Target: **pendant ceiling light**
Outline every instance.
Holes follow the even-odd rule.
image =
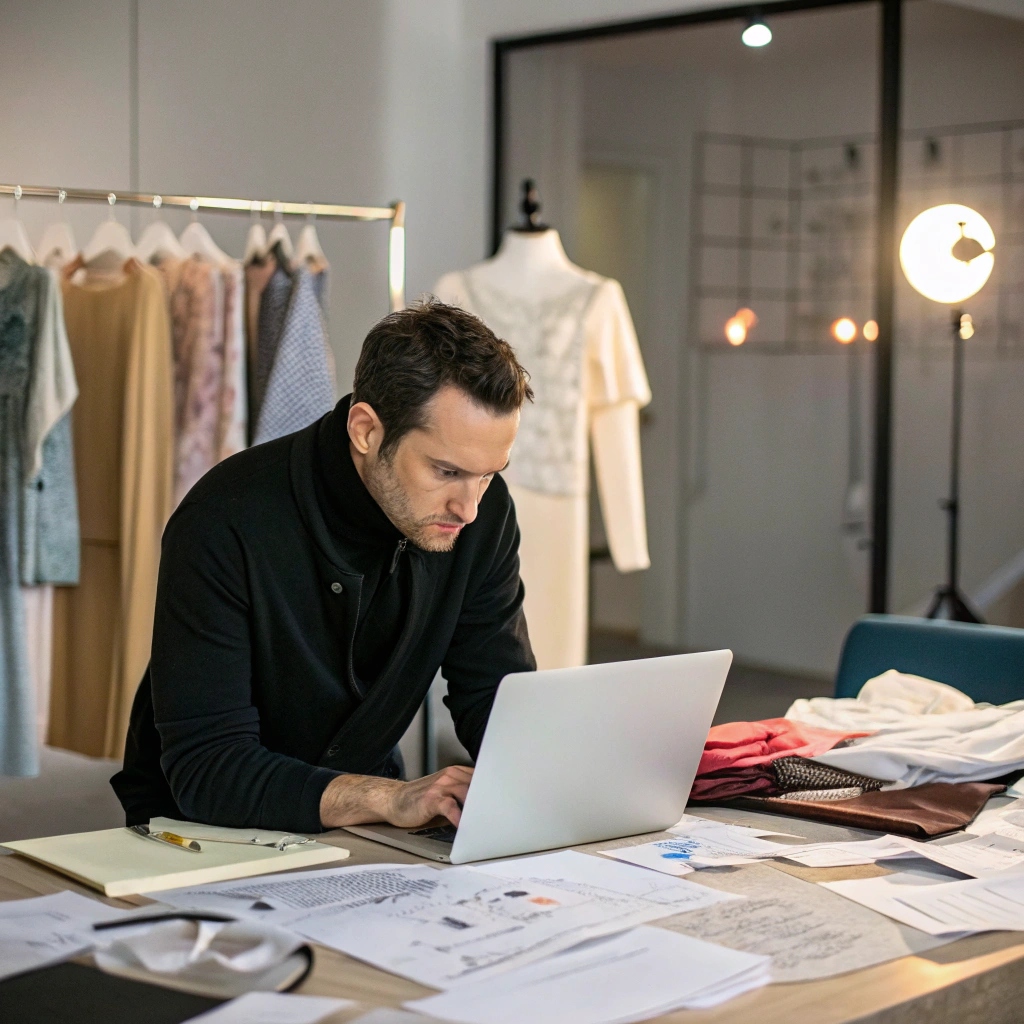
[[[748,47],[759,48],[768,45],[772,39],[772,33],[768,25],[759,17],[752,17],[741,34],[741,41]]]

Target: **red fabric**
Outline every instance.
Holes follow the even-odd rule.
[[[845,740],[870,735],[864,732],[841,732],[816,728],[783,718],[751,722],[737,722],[720,725],[711,728],[697,772],[698,779],[712,772],[766,764],[779,757],[786,756],[814,757],[831,749]]]
[[[728,769],[718,772],[714,772],[695,779],[690,796],[691,801],[717,801],[739,796],[759,796],[766,797],[775,795],[779,792],[776,777],[768,765],[756,765],[743,768]]]

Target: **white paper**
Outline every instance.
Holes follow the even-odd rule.
[[[745,866],[728,872],[702,872],[698,877],[703,885],[718,887],[747,898],[717,905],[657,922],[660,927],[743,951],[770,956],[773,982],[800,982],[829,977],[929,950],[948,940],[929,937],[766,863]]]
[[[88,951],[95,943],[92,924],[129,916],[131,912],[112,907],[70,891],[64,891],[50,895],[0,903],[0,978],[8,977],[65,960]]]
[[[961,842],[945,844],[924,843],[903,837],[895,837],[899,843],[915,854],[971,877],[986,877],[1024,865],[1024,840],[995,832]]]
[[[471,869],[502,877],[536,879],[573,891],[617,895],[672,908],[672,913],[680,913],[737,897],[687,882],[659,878],[632,866],[613,863],[594,856],[568,850],[552,853],[493,862]]]
[[[1024,824],[1024,799],[1017,799],[1008,804],[1000,803],[996,801],[990,801],[990,805],[981,811],[975,819],[964,829],[967,833],[978,835],[985,835],[994,831],[1006,822],[1013,824]],[[1015,821],[1017,817],[1021,817],[1022,821]],[[991,805],[997,803],[996,807]]]
[[[917,855],[913,852],[906,849],[895,836],[886,835],[873,840],[817,844],[799,851],[783,854],[784,858],[809,867],[828,867],[849,866],[874,863],[880,860],[906,859]]]
[[[912,870],[873,878],[820,883],[824,888],[909,926],[934,936],[949,934],[934,918],[918,911],[903,901],[903,896],[908,893],[922,891],[926,888],[942,885],[950,876],[927,870]],[[963,934],[969,934],[978,929],[963,929]]]
[[[441,994],[404,1005],[446,1020],[471,1024],[621,1024],[647,1019],[686,1006],[711,1005],[768,982],[768,960],[655,928],[642,927],[509,972],[496,979],[464,985]]]
[[[1024,797],[1024,776],[1019,779],[1007,789],[1005,795],[1019,798]]]
[[[356,1005],[353,1000],[316,996],[297,995],[273,992],[251,992],[191,1019],[188,1024],[313,1024],[334,1013]]]
[[[690,849],[689,842],[684,839],[670,839],[635,846],[599,851],[603,855],[642,867],[678,877],[693,873],[695,868],[689,864]]]
[[[423,865],[373,864],[372,865],[323,869],[290,874],[276,874],[160,892],[160,902],[179,908],[225,912],[233,916],[272,921],[276,924],[286,924],[294,915],[329,906],[354,906],[371,900],[409,892],[429,892],[436,884],[441,872],[435,868]]]
[[[775,843],[758,837],[742,827],[718,824],[714,829],[701,825],[689,826],[684,829],[677,826],[671,830],[675,838],[668,841],[676,844],[671,851],[674,860],[697,867],[747,864],[765,856],[776,856],[786,849],[786,844]],[[619,851],[600,851],[612,855]]]
[[[684,814],[680,821],[665,831],[672,833],[684,833],[696,829],[733,829],[754,837],[762,837],[772,835],[779,835],[800,838],[791,833],[780,832],[773,830],[750,826],[729,823],[694,815]]]
[[[291,919],[289,926],[311,939],[419,983],[443,989],[500,973],[567,949],[576,944],[718,901],[738,897],[571,851],[487,865],[487,871],[466,866],[437,872],[438,884],[429,892],[408,892],[358,907],[331,907]]]
[[[940,934],[967,931],[1004,930],[1024,931],[1024,873],[1011,873],[1002,876],[945,883],[903,893],[897,898],[905,908],[929,919]]]

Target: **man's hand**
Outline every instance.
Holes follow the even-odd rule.
[[[404,782],[369,776],[342,775],[332,780],[323,793],[320,805],[321,824],[327,828],[384,821],[399,827],[412,828],[425,824],[437,816],[444,816],[457,827],[474,769],[462,766],[452,766],[432,775],[409,782]]]

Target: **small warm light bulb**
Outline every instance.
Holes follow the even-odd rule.
[[[835,321],[832,325],[831,332],[834,338],[842,344],[849,344],[857,337],[858,329],[854,321],[847,317],[843,317]]]
[[[725,335],[728,342],[732,345],[737,347],[741,345],[746,341],[747,335],[747,327],[738,316],[734,316],[727,321],[725,327]]]
[[[749,330],[753,328],[757,323],[758,319],[755,313],[750,309],[745,307],[738,310],[734,318],[739,321]]]
[[[960,316],[959,327],[959,332],[961,339],[966,340],[970,339],[975,333],[972,316],[969,314],[964,314]]]
[[[747,47],[758,48],[768,45],[772,40],[772,33],[770,29],[764,21],[758,19],[751,21],[743,31],[741,35],[741,40]]]
[[[869,320],[863,325],[862,333],[865,340],[869,342],[873,342],[877,340],[879,332],[877,322],[873,320]]]

